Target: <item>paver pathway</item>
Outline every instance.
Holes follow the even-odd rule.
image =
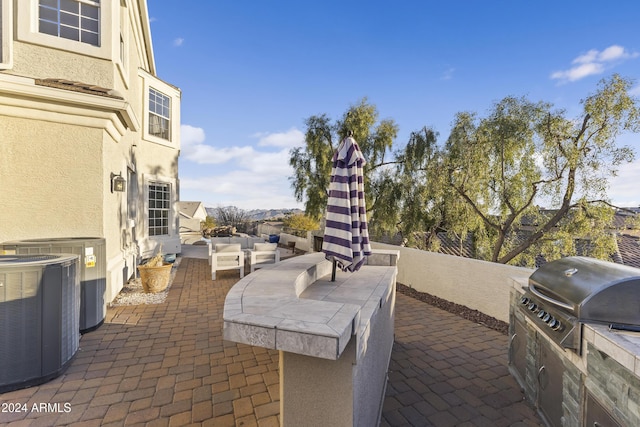
[[[165,304],[118,307],[109,308],[104,325],[83,336],[76,357],[63,375],[45,384],[0,395],[0,403],[24,404],[25,412],[0,412],[0,425],[22,426],[249,426],[270,427],[279,425],[278,352],[222,340],[222,314],[225,295],[238,278],[237,271],[220,272],[218,280],[210,281],[210,270],[206,259],[183,258]],[[510,425],[533,426],[539,423],[532,410],[522,402],[522,394],[506,370],[506,336],[435,308],[399,293],[396,308],[396,341],[392,357],[390,377],[383,413],[382,426],[433,426],[464,425],[491,426]],[[34,412],[33,405],[48,404],[48,412]]]

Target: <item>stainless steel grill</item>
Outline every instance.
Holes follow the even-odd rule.
[[[519,308],[555,342],[562,347],[581,353],[581,332],[583,323],[592,323],[607,324],[613,329],[619,329],[640,331],[640,269],[585,257],[568,257],[556,261],[550,262],[541,267],[530,276],[528,288],[520,301]]]

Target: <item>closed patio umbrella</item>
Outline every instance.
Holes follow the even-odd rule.
[[[348,137],[343,140],[334,154],[330,184],[322,251],[326,254],[326,258],[334,262],[332,281],[335,279],[335,270],[336,264],[344,271],[355,272],[364,264],[366,257],[371,254],[367,222],[364,192],[364,180],[363,167],[366,162],[360,148],[350,132]]]

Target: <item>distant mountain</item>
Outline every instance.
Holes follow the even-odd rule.
[[[254,221],[267,220],[276,220],[284,218],[287,214],[304,214],[303,210],[295,208],[291,209],[281,208],[283,209],[261,209],[245,210],[246,214],[249,219]],[[211,216],[215,216],[217,208],[206,207],[207,215]]]
[[[260,220],[281,219],[290,214],[305,214],[302,210],[296,208],[294,209],[279,209],[261,210],[259,209],[247,211],[249,218],[253,220]]]

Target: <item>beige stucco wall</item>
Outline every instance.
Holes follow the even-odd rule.
[[[509,300],[512,278],[527,278],[533,271],[532,269],[517,267],[460,257],[373,242],[372,247],[378,249],[392,249],[400,251],[397,282],[444,299],[482,312],[505,322],[509,322]]]
[[[331,360],[279,351],[281,427],[289,427],[308,426],[313,427],[321,424],[314,424],[314,420],[322,420],[321,426],[351,426],[354,418],[352,376],[355,363],[355,339],[351,338],[339,360]]]
[[[15,41],[13,45],[13,53],[14,61],[12,69],[5,71],[9,74],[35,78],[51,78],[64,79],[83,82],[107,88],[114,88],[114,81],[113,64],[109,61],[93,57],[90,57],[37,45]],[[46,66],[46,73],[43,73],[43,65]]]
[[[104,215],[103,224],[103,234],[106,238],[108,282],[106,300],[111,302],[122,288],[127,277],[135,272],[137,254],[136,239],[133,234],[134,230],[128,223],[128,207],[127,192],[111,192],[111,173],[119,174],[128,181],[127,172],[133,153],[131,137],[135,134],[128,132],[120,141],[116,141],[105,132],[103,142],[103,169],[101,170],[103,187],[103,195],[102,202]],[[130,186],[129,181],[125,185]]]
[[[10,227],[0,227],[0,241],[30,238],[96,236],[101,237],[103,233],[103,199],[104,185],[102,181],[102,145],[103,131],[93,128],[12,117],[0,116],[1,138],[3,142],[0,146],[0,193],[6,205],[0,211],[0,224],[11,224]]]

